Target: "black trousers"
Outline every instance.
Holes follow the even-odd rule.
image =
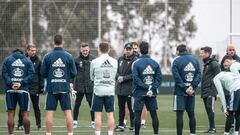
[[[209,127],[210,129],[214,129],[215,128],[215,124],[214,117],[215,119],[214,111],[214,107],[215,97],[211,96],[208,97],[204,98],[203,99],[203,100],[206,112],[207,112],[209,123]]]
[[[30,95],[31,100],[34,111],[36,123],[36,125],[41,126],[41,113],[39,103],[39,94],[33,94],[35,95]],[[18,117],[19,115],[18,126],[22,126],[23,124],[23,120],[22,113],[23,112],[19,111]]]
[[[124,96],[118,95],[118,99],[119,115],[119,126],[124,126],[124,122],[125,110],[125,103],[127,102],[128,109],[130,114],[130,126],[133,127],[134,127],[134,114],[132,109],[132,105],[131,98],[130,96]]]
[[[79,109],[81,105],[82,100],[85,94],[86,98],[86,99],[88,103],[90,108],[91,108],[92,103],[92,99],[93,93],[82,93],[78,92],[77,94],[76,92],[76,98],[73,112],[74,116],[73,118],[76,122],[78,120],[79,110]],[[92,111],[90,111],[91,115],[91,121],[94,121],[94,112]]]

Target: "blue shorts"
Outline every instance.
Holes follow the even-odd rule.
[[[231,93],[230,107],[229,110],[232,111],[240,111],[240,90],[238,90]]]
[[[182,96],[174,95],[173,110],[174,111],[184,111],[186,110],[188,112],[193,112],[195,108],[195,96]]]
[[[58,93],[54,94],[56,93],[53,94],[52,92],[48,92],[46,98],[45,108],[46,110],[50,110],[55,111],[57,109],[58,101],[60,102],[61,108],[63,111],[66,110],[71,110],[72,108],[72,102],[70,93]]]
[[[114,112],[114,96],[98,96],[94,94],[92,99],[92,103],[91,110],[95,112],[102,112],[103,108],[103,106],[105,107],[105,111],[108,112]]]
[[[156,101],[156,96],[150,97],[144,96],[140,96],[138,97],[134,97],[133,100],[133,111],[142,111],[144,105],[144,103],[148,111],[154,111],[158,109],[157,100]]]
[[[19,107],[21,111],[30,111],[30,96],[28,92],[24,91],[21,92],[17,91],[19,92],[14,92],[14,90],[12,91],[8,90],[10,91],[6,92],[6,98],[5,100],[6,104],[6,108],[7,112],[9,110],[15,110],[16,108],[17,102],[19,105]]]

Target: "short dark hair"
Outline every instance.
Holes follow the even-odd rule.
[[[233,60],[232,56],[227,55],[225,56],[224,57],[224,61],[227,60]]]
[[[89,47],[89,44],[87,43],[82,43],[81,42],[80,47]]]
[[[23,54],[23,51],[21,49],[17,48],[13,50],[13,53],[17,52],[21,52],[19,53]]]
[[[29,50],[32,48],[36,48],[36,46],[32,44],[27,44],[26,50],[28,51]]]
[[[99,44],[99,49],[101,53],[107,53],[109,50],[109,44],[105,42],[103,42]]]
[[[131,42],[132,47],[134,45],[139,46],[137,42]]]
[[[139,46],[140,52],[142,55],[148,54],[149,48],[149,43],[144,41],[142,41]]]
[[[200,50],[204,50],[202,51],[209,53],[210,56],[212,53],[212,48],[207,46],[204,47],[200,48]]]
[[[177,46],[176,50],[180,52],[188,51],[187,50],[187,48],[185,44],[181,44]]]
[[[57,33],[54,37],[54,44],[57,45],[61,45],[63,41],[63,38],[61,34],[59,33]]]

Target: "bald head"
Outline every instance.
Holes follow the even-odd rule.
[[[231,44],[227,46],[227,51],[226,49],[227,55],[232,56],[236,54],[235,46]]]

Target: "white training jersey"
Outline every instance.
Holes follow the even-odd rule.
[[[225,96],[224,93],[223,88],[230,92],[230,94],[235,91],[239,90],[240,88],[240,75],[232,72],[221,72],[215,76],[213,80],[215,85],[218,92],[218,94],[222,103],[224,111],[225,112],[227,111],[226,104]]]
[[[98,95],[99,96],[103,96],[114,95],[115,93],[115,79],[117,71],[117,65],[118,67],[117,60],[111,57],[107,54],[103,54],[98,57],[91,62],[90,71],[90,77],[93,82],[94,80],[94,94]]]
[[[235,61],[231,64],[230,69],[230,71],[234,73],[240,74],[239,72],[240,70],[240,63],[236,61]]]

